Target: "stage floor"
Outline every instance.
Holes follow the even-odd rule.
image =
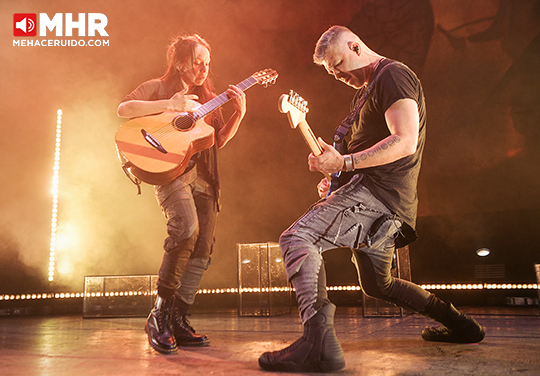
[[[257,359],[263,351],[281,349],[301,336],[302,330],[296,311],[289,315],[270,317],[240,317],[233,311],[228,313],[212,314],[204,313],[191,316],[191,324],[201,333],[207,334],[211,341],[210,346],[203,348],[181,348],[176,355],[161,355],[152,350],[147,343],[144,327],[145,318],[114,318],[84,319],[79,315],[10,317],[0,318],[0,375],[131,375],[269,375],[274,373],[259,370]],[[540,375],[540,316],[537,309],[509,308],[470,308],[462,310],[471,313],[484,327],[488,336],[479,344],[445,344],[424,342],[419,333],[431,321],[419,315],[406,315],[402,318],[363,318],[360,308],[339,308],[336,317],[336,331],[345,353],[347,368],[338,375]]]

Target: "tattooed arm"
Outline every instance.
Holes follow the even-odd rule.
[[[359,168],[370,167],[390,163],[414,153],[417,146],[419,127],[419,116],[416,102],[411,99],[401,99],[393,104],[385,113],[386,122],[390,131],[391,135],[379,142],[369,149],[353,154],[354,162],[354,167]]]
[[[390,135],[376,144],[369,148],[352,154],[353,163],[355,169],[367,168],[391,163],[397,160],[412,154],[416,151],[419,128],[419,117],[417,103],[411,99],[401,99],[394,103],[385,113],[386,122],[390,132]],[[310,170],[315,171],[321,171],[325,173],[332,173],[343,170],[346,170],[345,157],[341,155],[330,145],[319,139],[319,140],[325,152],[316,158],[313,154],[309,156],[309,162]]]

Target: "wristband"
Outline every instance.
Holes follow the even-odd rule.
[[[346,172],[350,172],[354,170],[354,161],[351,153],[343,156],[344,158],[344,164],[345,170]]]

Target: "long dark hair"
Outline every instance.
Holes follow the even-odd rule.
[[[163,81],[170,82],[180,81],[181,77],[181,74],[178,69],[178,66],[184,66],[191,67],[195,59],[194,52],[197,45],[200,45],[206,48],[211,54],[211,49],[209,43],[197,34],[193,34],[193,35],[181,36],[176,37],[169,46],[167,52],[167,69],[165,73],[161,78]],[[209,75],[208,77],[201,86],[198,86],[193,89],[193,94],[198,95],[200,103],[204,103],[216,96],[213,84]]]

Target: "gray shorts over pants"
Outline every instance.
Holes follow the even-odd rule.
[[[424,310],[432,295],[413,283],[392,277],[391,270],[394,251],[394,241],[399,233],[402,222],[397,216],[393,215],[385,205],[376,198],[371,193],[362,183],[363,174],[353,176],[350,182],[340,188],[325,199],[321,200],[312,207],[296,222],[280,236],[280,245],[284,259],[288,278],[295,288],[301,318],[304,325],[320,308],[315,305],[321,294],[320,283],[320,272],[324,272],[322,264],[322,252],[339,247],[350,247],[353,251],[352,261],[356,265],[363,291],[370,296],[385,300],[417,312]]]

